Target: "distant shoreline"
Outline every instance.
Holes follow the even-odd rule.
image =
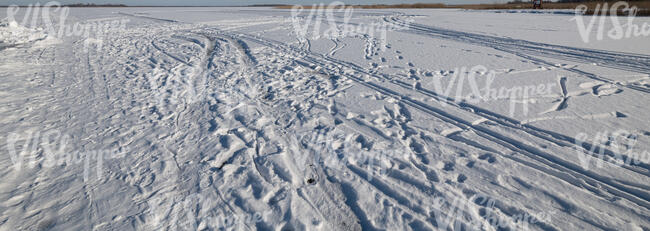
[[[349,5],[345,7],[350,7],[362,9],[456,9],[479,10],[533,10],[532,5],[532,1],[526,2],[516,2],[497,4],[466,4],[448,5],[440,3],[432,3],[400,4],[386,5],[382,4],[368,5]],[[585,15],[594,15],[594,10],[598,4],[608,3],[609,7],[610,6],[618,1],[596,1],[574,2],[552,2],[544,1],[542,5],[544,10],[574,10],[580,5],[586,5],[588,10],[585,13]],[[631,6],[635,6],[639,9],[636,16],[650,16],[650,0],[644,0],[640,1],[626,1]],[[293,5],[284,5],[282,6],[277,6],[274,8],[283,9],[290,9],[294,7]],[[303,8],[308,9],[321,7],[318,5],[302,5]],[[626,15],[626,12],[619,10],[616,15]],[[322,7],[328,7],[326,4]]]
[[[464,4],[450,5],[439,3],[396,4],[389,5],[383,4],[361,5],[346,5],[350,7],[362,9],[456,9],[479,10],[532,10],[532,2],[510,2],[512,3],[492,4]],[[239,7],[243,8],[250,7],[272,7],[278,9],[290,9],[296,6],[301,6],[306,9],[322,7],[327,7],[327,5],[321,6],[317,4],[307,5],[273,4],[236,5],[230,6],[133,6],[121,4],[70,4],[61,6],[68,7],[101,8],[143,8],[147,7],[152,8],[165,7],[163,8],[178,7],[194,8],[216,7],[220,8],[229,7]],[[593,15],[595,7],[599,4],[608,3],[610,6],[617,1],[590,1],[588,2],[565,2],[561,3],[555,2],[543,2],[543,10],[558,10],[562,9],[571,10],[575,9],[580,5],[586,5],[588,9],[585,13],[587,15]],[[629,4],[638,8],[637,16],[650,16],[650,0],[643,0],[641,1],[628,1]],[[626,12],[620,11],[616,15],[626,15]],[[35,7],[28,5],[23,5],[17,7]],[[11,6],[0,6],[5,8]]]
[[[120,8],[125,7],[123,8],[144,7],[277,7],[292,7],[293,5],[280,4],[264,5],[248,5],[218,6],[134,6],[121,4],[111,5],[112,4],[106,5],[97,5],[74,4],[70,5],[61,5],[61,7],[72,7],[79,8],[83,7],[90,8],[96,8],[111,7]],[[0,5],[0,7],[6,8],[7,7],[15,6],[22,7],[46,7],[42,5],[38,6],[30,5]]]

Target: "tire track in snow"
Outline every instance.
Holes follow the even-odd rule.
[[[472,114],[489,119],[489,121],[494,122],[507,127],[523,131],[528,134],[560,146],[582,148],[585,152],[590,153],[596,148],[596,153],[602,152],[611,157],[620,156],[627,158],[627,156],[620,153],[616,153],[608,149],[596,146],[587,142],[582,143],[580,146],[576,145],[577,142],[574,138],[531,126],[523,124],[519,121],[517,121],[506,116],[489,111],[474,105],[463,102],[456,104],[456,99],[446,96],[442,96],[432,91],[421,88],[417,88],[413,89],[412,84],[393,78],[389,78],[384,75],[379,75],[368,71],[352,63],[337,60],[330,57],[325,57],[312,53],[308,53],[319,57],[336,64],[351,68],[364,74],[378,78],[385,79],[405,89],[413,90],[436,99],[444,103],[464,110]],[[631,168],[629,169],[643,175],[650,176],[650,166],[646,164],[640,163],[635,165],[644,168],[645,171]],[[308,55],[303,51],[296,51],[303,55]],[[597,157],[594,153],[592,156]]]
[[[320,210],[324,206],[327,208],[340,207],[332,205],[342,204],[344,202],[337,202],[335,195],[336,187],[333,182],[318,181],[317,186],[321,190],[313,190],[306,188],[292,188],[298,195],[308,203],[312,205],[313,209],[321,214],[322,219],[341,229],[346,229],[355,230],[354,222],[347,224],[339,224],[339,222],[348,219],[340,216],[346,214],[345,210],[334,210],[341,213],[332,214],[333,210]],[[247,86],[240,86],[244,88],[257,89],[259,84],[259,79],[255,79],[260,76],[259,71],[255,71],[257,62],[250,52],[247,45],[241,40],[235,37],[222,34],[213,34],[205,33],[204,36],[215,37],[220,37],[227,41],[230,46],[235,48],[235,59],[240,61],[238,64],[234,64],[236,70],[246,82]],[[255,105],[261,114],[272,117],[273,116],[267,112],[271,110],[255,100],[257,92],[253,95],[244,97],[246,101],[252,101],[248,104]],[[294,150],[294,154],[299,155],[306,153],[304,150]],[[275,129],[289,133],[286,128],[276,127]],[[256,165],[256,161],[254,156],[251,156],[253,164]],[[289,163],[289,166],[294,166],[301,163]],[[258,173],[264,180],[264,176],[257,170]],[[285,147],[294,147],[286,143]],[[256,166],[252,166],[256,169],[260,169]],[[236,92],[233,94],[242,94]],[[321,175],[325,174],[321,172]]]
[[[493,122],[498,122],[505,126],[516,129],[522,130],[531,135],[548,141],[563,147],[572,146],[583,149],[586,154],[597,157],[600,152],[611,157],[622,156],[625,160],[630,157],[621,153],[617,153],[601,146],[595,145],[588,142],[579,142],[572,137],[527,125],[503,115],[498,114],[461,101],[457,106],[465,108],[470,112],[489,119]],[[443,38],[458,41],[465,42],[476,45],[482,45],[519,56],[530,60],[548,65],[550,67],[556,67],[552,63],[518,52],[517,46],[511,49],[505,49],[494,44],[494,41],[504,40],[507,45],[522,43],[532,43],[555,48],[575,49],[587,52],[592,50],[530,42],[523,40],[517,40],[484,35],[456,31],[444,29],[440,29],[418,24],[407,23],[393,16],[390,19],[384,18],[385,21],[429,33],[435,33]],[[640,91],[650,93],[650,89],[645,88],[634,85],[622,85],[615,81],[599,77],[594,74],[589,73],[573,68],[566,69],[567,70],[599,81]],[[631,163],[633,167],[623,166],[624,168],[646,176],[650,176],[650,164],[642,163],[637,164]],[[432,95],[448,104],[455,101],[451,97],[439,96],[433,92],[420,88],[415,90],[421,92],[426,92],[426,95]],[[595,52],[603,52],[611,56],[618,58],[629,59],[629,54],[618,54],[614,52],[602,51],[592,51]],[[387,79],[391,81],[397,82],[404,87],[410,88],[411,86],[403,81],[392,79]],[[650,57],[641,55],[631,55],[640,59],[647,59],[650,63]],[[480,42],[473,42],[474,37],[477,37]],[[641,66],[645,68],[649,68],[646,64]],[[357,67],[358,71],[363,68]],[[466,35],[467,38],[459,35]],[[353,63],[348,65],[356,66]],[[581,143],[581,145],[576,145],[576,143]],[[565,104],[566,99],[562,100]],[[600,56],[594,56],[595,59]],[[559,106],[566,106],[562,104]],[[638,169],[634,167],[643,168]]]
[[[540,56],[589,64],[596,63],[603,66],[621,70],[632,71],[642,73],[646,73],[650,72],[650,56],[635,54],[585,49],[555,45],[506,38],[445,29],[413,23],[409,23],[399,19],[399,16],[384,17],[384,21],[414,30],[416,34],[422,34],[434,37],[488,47],[508,53],[514,54],[527,59],[553,67],[554,64],[531,56]],[[649,88],[626,84],[622,84],[614,80],[603,77],[573,68],[566,69],[566,70],[580,74],[592,79],[646,93],[650,93]],[[414,31],[405,30],[409,33]]]
[[[413,90],[441,101],[448,105],[463,109],[472,114],[489,119],[489,121],[497,123],[504,126],[522,131],[528,134],[563,147],[572,147],[584,149],[585,154],[590,155],[594,157],[598,157],[598,153],[603,153],[611,157],[615,157],[620,156],[628,160],[629,157],[621,153],[617,153],[601,146],[595,145],[588,142],[580,142],[582,145],[575,145],[579,142],[575,138],[535,127],[530,125],[523,124],[521,121],[517,121],[506,116],[489,111],[474,105],[463,102],[456,104],[456,100],[447,96],[441,96],[432,91],[420,88],[413,89],[412,85],[403,81],[370,72],[360,67],[355,64],[343,61],[337,60],[331,57],[327,57],[307,51],[298,50],[300,55],[314,55],[333,63],[354,69],[354,70],[373,77],[385,79],[406,89]],[[650,176],[650,165],[643,163],[636,164],[632,163],[634,167],[622,166],[627,169],[646,176]]]
[[[343,73],[342,75],[357,82],[357,83],[384,94],[393,96],[406,104],[445,121],[458,127],[464,130],[472,130],[481,136],[515,152],[523,154],[532,159],[550,168],[550,169],[535,165],[532,166],[534,168],[556,177],[579,188],[583,188],[581,184],[577,184],[577,179],[583,179],[588,183],[595,186],[605,187],[608,192],[626,199],[635,203],[647,209],[650,209],[650,194],[642,190],[632,188],[622,185],[620,181],[601,176],[593,172],[584,170],[579,166],[573,163],[560,159],[522,142],[481,126],[473,125],[471,122],[445,112],[441,110],[398,93],[392,90],[364,80],[354,75]],[[242,37],[264,45],[269,46],[283,52],[295,52],[297,57],[325,67],[333,63],[330,58],[325,58],[320,55],[311,53],[307,53],[282,43],[260,38],[251,35],[239,34]],[[502,156],[512,159],[530,167],[532,163],[520,161],[507,155]],[[352,67],[343,63],[335,63],[335,64],[350,68]],[[330,71],[339,71],[330,69]]]
[[[538,167],[536,169],[544,170],[544,168]],[[559,178],[564,180],[567,181],[566,178],[563,178],[559,177]],[[381,188],[377,188],[377,191],[378,189],[381,193]],[[384,195],[388,196],[390,195],[386,194]],[[549,175],[553,175],[555,174],[551,174]],[[289,48],[287,49],[292,49],[290,48]],[[324,65],[322,66],[327,66],[325,65]],[[534,166],[533,168],[535,168]],[[556,173],[555,175],[557,175]],[[516,159],[515,160],[516,162]]]

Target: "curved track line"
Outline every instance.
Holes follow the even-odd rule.
[[[599,185],[607,189],[608,192],[626,199],[635,203],[647,209],[650,209],[650,193],[627,187],[612,179],[604,177],[590,171],[583,170],[580,166],[555,157],[525,143],[503,135],[484,127],[473,125],[471,122],[445,112],[442,110],[400,94],[394,91],[376,84],[369,82],[350,74],[342,73],[342,75],[364,86],[387,95],[391,95],[404,103],[465,130],[472,130],[481,136],[515,152],[523,154],[551,168],[549,169],[538,166],[531,167],[542,170],[549,174],[557,177],[577,187],[582,186],[576,183],[578,179],[582,179],[593,185]],[[255,36],[244,34],[238,36],[284,52],[297,52],[296,57],[300,57],[304,60],[327,67],[331,62],[328,58],[324,58],[320,55],[306,52],[279,42],[259,38]],[[519,162],[529,166],[531,163]],[[332,71],[337,72],[338,70],[328,68]],[[573,174],[567,174],[568,171]],[[552,169],[556,171],[548,171]]]
[[[432,37],[462,42],[491,48],[516,55],[530,60],[551,66],[555,66],[551,63],[531,56],[539,56],[588,64],[597,63],[603,66],[616,69],[644,73],[650,73],[650,56],[644,55],[578,48],[534,42],[523,40],[499,37],[445,29],[419,24],[406,22],[394,16],[383,19],[387,22],[411,29],[406,31],[412,33],[426,35]],[[622,84],[614,80],[599,76],[572,68],[568,70],[585,76],[589,78],[646,93],[650,93],[650,89],[633,85],[626,84]]]

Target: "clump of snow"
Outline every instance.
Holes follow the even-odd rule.
[[[10,47],[23,44],[34,43],[38,43],[35,45],[43,45],[56,43],[58,39],[51,37],[41,28],[31,28],[25,27],[21,25],[15,21],[0,21],[0,47]]]

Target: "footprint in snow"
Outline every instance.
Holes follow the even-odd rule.
[[[492,163],[496,162],[496,157],[494,157],[494,155],[490,153],[485,153],[487,154],[484,154],[480,156],[479,157],[480,160],[486,160],[489,162],[487,163]]]

